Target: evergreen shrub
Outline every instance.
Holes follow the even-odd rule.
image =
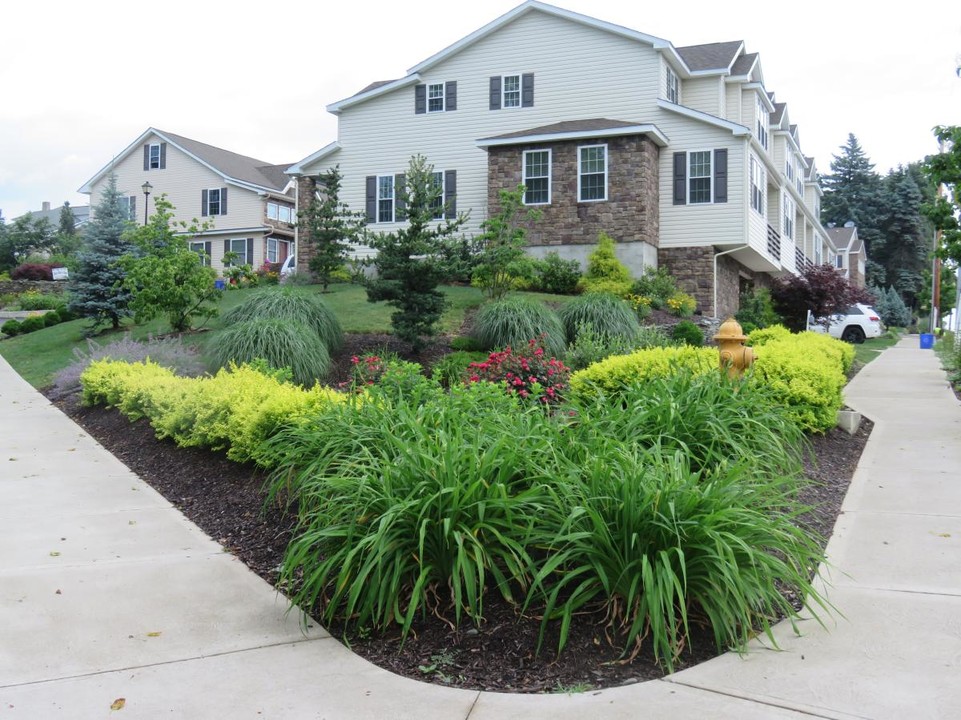
[[[680,342],[695,347],[700,347],[704,345],[704,334],[700,327],[693,322],[687,320],[683,320],[673,327],[672,333],[672,337],[676,342]]]
[[[46,324],[43,316],[35,315],[36,316],[31,316],[23,320],[20,325],[20,333],[24,334],[36,331],[45,328]]]
[[[632,284],[629,270],[617,257],[615,253],[615,243],[613,238],[602,232],[599,237],[597,248],[588,256],[588,267],[579,287],[584,292],[606,292],[619,296],[625,296],[630,292]]]
[[[0,332],[9,336],[15,336],[21,332],[21,322],[14,319],[9,319],[0,326]]]

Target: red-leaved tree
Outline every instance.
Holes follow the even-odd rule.
[[[775,309],[782,317],[788,328],[794,331],[806,330],[807,314],[808,310],[822,322],[829,323],[829,316],[846,312],[847,308],[856,303],[872,303],[875,299],[870,292],[853,284],[829,264],[808,267],[799,275],[792,275],[775,279],[771,289],[771,296]]]

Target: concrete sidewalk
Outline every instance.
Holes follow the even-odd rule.
[[[918,349],[917,336],[904,339],[861,372],[847,389],[847,402],[876,422],[827,552],[831,563],[829,599],[843,615],[827,620],[827,631],[813,621],[802,621],[802,638],[783,625],[776,628],[781,653],[754,643],[745,657],[729,654],[662,680],[571,696],[523,696],[448,689],[400,678],[364,662],[294,610],[269,586],[211,540],[0,361],[0,718],[406,718],[471,720],[609,718],[957,718],[961,710],[961,407],[948,388],[934,353]],[[123,710],[110,710],[123,697]]]

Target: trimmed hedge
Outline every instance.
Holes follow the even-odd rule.
[[[685,368],[697,376],[718,368],[718,354],[715,348],[679,347],[662,347],[640,350],[631,354],[610,357],[573,374],[570,381],[570,389],[573,397],[584,400],[598,393],[617,396],[632,385],[650,379],[670,376]]]
[[[282,425],[331,403],[346,401],[346,395],[318,385],[306,390],[246,365],[221,369],[214,377],[184,378],[148,360],[140,364],[107,360],[93,362],[81,376],[83,405],[102,404],[116,407],[132,421],[147,417],[159,438],[171,438],[182,447],[205,447],[215,450],[226,449],[228,458],[241,462],[251,460],[256,447]]]

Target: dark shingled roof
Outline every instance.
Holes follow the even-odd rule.
[[[606,119],[569,120],[560,122],[482,139],[483,140],[499,140],[528,137],[534,135],[546,135],[576,132],[601,132],[609,130],[635,126],[640,123]]]
[[[168,132],[160,130],[162,134],[221,173],[230,178],[262,187],[282,192],[289,179],[282,170],[290,165],[275,165],[235,153]]]
[[[728,68],[731,64],[742,45],[742,41],[734,41],[690,46],[675,48],[691,71],[696,71]]]
[[[54,228],[58,227],[62,208],[62,205],[49,210],[29,211],[23,214],[31,217],[35,221],[45,218]],[[75,226],[78,226],[88,221],[90,209],[89,206],[79,206],[69,205],[74,218]],[[17,218],[11,219],[16,221]]]
[[[756,52],[739,56],[732,68],[732,74],[736,76],[740,76],[748,74],[751,70],[758,56]]]
[[[774,111],[771,116],[770,120],[771,124],[777,125],[782,121],[783,115],[786,108],[786,103],[774,103]]]
[[[849,248],[850,244],[856,233],[856,227],[834,227],[832,228],[826,228],[826,231],[833,240],[836,247],[840,250],[850,250],[855,251],[860,249],[860,243],[855,247]]]
[[[396,82],[396,78],[391,80],[386,80],[376,81],[371,83],[356,93],[351,97],[355,97],[383,86],[391,83]]]

